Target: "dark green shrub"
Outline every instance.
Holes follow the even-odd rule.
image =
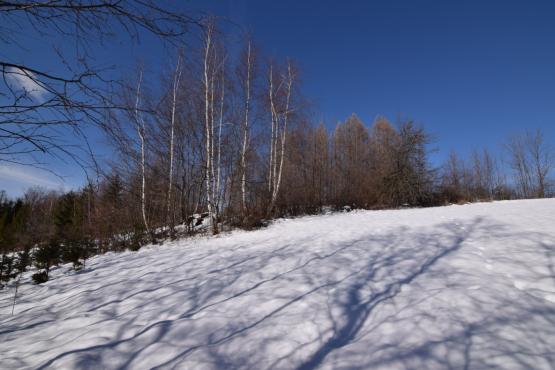
[[[141,225],[135,225],[133,232],[132,237],[129,244],[128,249],[132,251],[138,251],[142,246],[145,242],[145,234],[144,227]]]
[[[30,249],[31,248],[27,247],[22,251],[18,252],[16,261],[15,266],[14,266],[18,274],[20,274],[26,271],[31,262],[30,255]]]
[[[47,271],[40,271],[32,275],[32,277],[33,281],[37,284],[40,284],[45,282],[48,281],[48,275]]]
[[[77,242],[68,242],[62,249],[62,261],[65,263],[72,262],[74,270],[80,270],[84,264],[79,259],[85,259],[85,250],[84,246]]]
[[[34,255],[35,263],[36,267],[40,269],[44,269],[47,275],[51,267],[58,264],[60,261],[61,249],[59,244],[56,240],[52,240],[48,243],[43,245],[38,248]]]
[[[13,272],[13,262],[14,258],[5,254],[3,254],[1,259],[0,262],[0,281],[8,281],[15,276]]]

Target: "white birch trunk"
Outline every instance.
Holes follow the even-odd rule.
[[[248,44],[247,57],[247,70],[246,89],[245,112],[243,128],[243,139],[241,155],[241,172],[242,170],[241,185],[242,209],[244,216],[247,212],[246,205],[246,156],[247,148],[249,137],[249,121],[250,99],[251,70],[251,43],[249,40]]]
[[[210,163],[211,173],[211,183],[212,189],[213,209],[215,215],[217,212],[216,204],[215,185],[215,175],[214,154],[215,150],[214,137],[214,100],[215,90],[214,86],[215,82],[215,72],[214,68],[216,61],[216,56],[214,52],[212,63],[212,68],[210,76],[210,132],[211,142],[210,146],[211,150],[210,153],[210,157],[211,165]]]
[[[274,138],[272,145],[274,153],[273,156],[273,168],[270,205],[268,209],[268,213],[272,212],[278,197],[282,174],[284,159],[288,120],[290,112],[290,101],[293,79],[290,62],[288,62],[286,89],[286,100],[284,110],[281,114],[283,117],[283,126],[279,128],[280,117],[280,113],[276,110],[273,98],[273,93],[271,93],[270,103],[275,123],[275,131],[273,128],[273,134]],[[278,144],[280,144],[279,153],[278,150]],[[278,155],[279,157],[279,165],[278,162]]]
[[[268,190],[271,195],[273,189],[274,175],[275,149],[275,132],[277,128],[275,120],[275,108],[273,94],[274,94],[273,81],[273,67],[274,66],[270,65],[269,78],[269,93],[271,116],[271,128],[270,151],[269,173],[268,178]]]
[[[288,74],[285,112],[284,112],[282,133],[281,134],[281,140],[280,161],[276,183],[274,189],[273,199],[272,203],[275,204],[279,190],[280,185],[282,176],[283,163],[284,161],[285,145],[289,112],[290,98],[291,95],[292,81],[291,65],[288,61]]]
[[[167,200],[167,219],[170,223],[170,233],[174,234],[173,233],[173,228],[174,226],[171,202],[172,202],[172,195],[173,173],[174,151],[175,118],[176,110],[177,94],[179,86],[181,74],[181,54],[178,58],[177,64],[174,76],[172,96],[171,122],[170,135],[170,157],[168,185]]]
[[[218,137],[217,154],[216,181],[216,188],[215,193],[217,197],[217,206],[218,214],[221,206],[221,142],[222,132],[224,112],[225,94],[225,58],[223,58],[222,63],[222,78],[221,82],[220,103],[219,122]]]
[[[211,49],[213,25],[209,24],[206,31],[204,65],[204,74],[205,110],[205,141],[206,163],[206,192],[208,212],[212,225],[212,232],[217,234],[217,225],[214,215],[213,182],[213,113],[210,108],[213,108],[213,89],[212,80],[209,76],[211,72],[209,67],[210,61],[210,53]]]
[[[140,102],[141,87],[143,75],[142,69],[140,72],[139,79],[136,92],[135,113],[136,128],[140,141],[140,145],[141,159],[140,163],[141,167],[141,211],[145,230],[149,235],[150,233],[148,222],[146,214],[146,178],[145,171],[146,173],[145,158],[145,124],[143,120],[139,110]]]

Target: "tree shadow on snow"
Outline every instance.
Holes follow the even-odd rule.
[[[90,325],[91,329],[99,322],[125,321],[115,336],[101,344],[68,350],[53,356],[38,368],[56,367],[62,360],[72,359],[74,368],[141,368],[141,361],[152,355],[153,347],[162,345],[173,349],[166,354],[158,354],[156,368],[193,367],[200,362],[205,368],[286,369],[310,370],[326,364],[334,368],[402,368],[499,368],[502,360],[514,367],[529,368],[540,366],[555,368],[555,355],[547,340],[555,336],[555,309],[536,296],[527,296],[525,291],[512,298],[492,287],[481,295],[458,287],[456,271],[465,279],[464,272],[446,262],[446,257],[458,253],[465,243],[477,238],[523,238],[542,246],[550,274],[554,280],[552,243],[544,234],[517,235],[508,227],[477,218],[469,222],[443,224],[420,232],[401,227],[389,233],[363,232],[351,240],[330,242],[331,249],[299,252],[299,248],[310,248],[310,238],[262,252],[236,248],[228,263],[215,263],[213,268],[202,271],[194,270],[194,264],[213,257],[204,254],[190,259],[191,263],[177,264],[146,275],[152,278],[147,286],[134,290],[133,283],[121,282],[117,294],[99,303],[90,302],[84,311],[91,314],[102,312],[101,320]],[[420,303],[437,298],[448,289],[456,291],[476,317],[465,317],[465,310],[444,312],[441,333],[431,332],[436,314],[433,308]],[[160,303],[182,293],[186,300],[159,309],[174,313],[163,319],[141,324],[132,312],[142,313],[145,308],[135,299],[151,295]],[[311,325],[319,333],[300,340],[287,331],[271,329],[288,322]],[[397,337],[396,332],[406,326],[421,334],[417,341]],[[244,305],[254,299],[259,303],[276,301],[269,309],[258,311],[256,306]],[[238,316],[227,318],[215,326],[209,317],[219,318],[234,307],[240,309],[229,313]],[[441,285],[428,289],[418,282],[428,278]],[[182,279],[173,280],[168,273],[180,268]],[[12,335],[25,328],[14,328],[0,333]],[[405,289],[417,289],[417,293],[404,296]],[[528,337],[528,342],[514,342],[522,336]],[[288,350],[274,350],[285,343]],[[120,306],[125,304],[131,307],[123,312]],[[289,291],[280,291],[285,286],[294,287]],[[12,363],[22,360],[12,357]]]

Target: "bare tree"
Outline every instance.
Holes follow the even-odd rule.
[[[525,145],[522,136],[515,136],[510,138],[507,147],[510,158],[509,159],[509,163],[515,175],[515,182],[520,196],[526,198],[531,196],[532,182],[532,175],[529,161],[527,159]]]
[[[269,98],[271,121],[271,128],[270,145],[269,160],[268,183],[268,189],[269,193],[272,193],[272,187],[274,182],[273,178],[275,177],[275,159],[276,153],[275,153],[277,145],[276,140],[277,125],[276,123],[277,119],[277,115],[275,107],[274,98],[274,85],[273,64],[270,64],[269,69]]]
[[[481,152],[474,150],[471,157],[472,183],[472,191],[477,199],[493,199],[497,182],[498,175],[497,172],[497,167],[494,159],[485,147]]]
[[[174,229],[174,215],[172,205],[172,192],[174,165],[174,147],[175,125],[176,116],[177,98],[181,76],[181,62],[182,58],[180,53],[177,61],[172,88],[172,97],[170,131],[170,145],[169,152],[170,158],[168,180],[167,203],[167,220],[170,224],[170,234],[173,235]]]
[[[246,197],[246,182],[247,168],[246,157],[249,140],[249,115],[251,107],[250,105],[251,95],[251,87],[253,76],[252,70],[253,68],[253,57],[251,47],[251,41],[248,39],[245,65],[246,69],[246,75],[244,81],[245,98],[244,117],[242,129],[243,133],[241,153],[241,205],[244,218],[247,212]]]
[[[145,230],[149,235],[150,231],[146,213],[146,168],[145,132],[146,134],[145,126],[145,122],[142,116],[141,109],[140,111],[141,88],[143,76],[143,72],[141,68],[139,75],[136,92],[135,109],[135,117],[136,129],[140,142],[140,159],[141,181],[141,212]]]
[[[534,132],[529,132],[511,137],[506,147],[509,155],[509,163],[515,175],[515,180],[520,196],[525,198],[534,197],[544,198],[549,193],[550,189],[549,176],[554,167],[555,159],[553,149],[545,140],[543,134],[539,129]]]
[[[115,102],[113,92],[121,83],[110,71],[91,65],[94,60],[91,54],[95,45],[102,45],[115,35],[126,35],[131,43],[136,41],[142,33],[151,33],[172,44],[177,44],[193,24],[200,23],[192,17],[152,0],[138,0],[32,1],[18,0],[14,1],[0,1],[0,44],[26,52],[27,47],[17,39],[23,33],[31,34],[52,45],[53,55],[59,62],[58,72],[54,72],[41,67],[37,60],[33,59],[35,65],[10,60],[9,53],[0,58],[0,160],[26,164],[40,164],[37,155],[45,154],[76,157],[76,150],[59,139],[73,135],[87,141],[83,131],[85,124],[92,124],[111,131],[107,118],[108,111],[129,109]],[[54,45],[62,40],[76,47],[63,50]]]
[[[215,184],[214,173],[214,110],[213,106],[214,94],[214,48],[213,42],[214,34],[214,24],[213,20],[209,20],[205,28],[204,37],[203,83],[204,97],[204,112],[205,134],[205,172],[206,198],[209,217],[212,225],[212,231],[214,234],[218,233],[214,188]]]
[[[334,200],[341,206],[353,206],[362,207],[366,204],[368,199],[370,160],[370,138],[368,129],[354,113],[344,123],[338,123],[334,131],[332,140],[333,148]]]
[[[215,169],[215,177],[214,192],[216,213],[218,216],[221,212],[222,202],[225,198],[222,194],[221,182],[222,178],[222,132],[224,124],[225,100],[225,88],[226,84],[225,75],[225,70],[226,56],[224,51],[219,67],[220,77],[220,90],[218,120],[218,133],[216,151],[216,162],[213,166]],[[215,80],[214,76],[213,80]]]
[[[555,165],[555,154],[553,148],[545,141],[543,132],[539,129],[534,132],[527,132],[526,137],[527,148],[531,159],[533,171],[535,177],[536,191],[536,197],[543,198],[549,195],[550,191],[550,187],[549,176]]]
[[[280,74],[278,86],[276,88],[274,81],[273,65],[270,65],[269,72],[269,100],[271,115],[271,132],[270,155],[270,166],[268,187],[270,194],[270,201],[268,209],[268,214],[273,212],[279,192],[282,176],[283,165],[285,154],[285,148],[288,126],[288,122],[291,112],[290,108],[292,89],[294,77],[290,60],[288,61],[286,74]]]

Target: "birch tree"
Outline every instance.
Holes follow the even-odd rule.
[[[182,56],[179,54],[173,80],[172,93],[171,118],[170,121],[170,137],[169,154],[170,158],[169,163],[168,186],[167,195],[167,209],[166,218],[170,225],[170,233],[173,237],[175,220],[172,205],[172,191],[174,167],[174,148],[175,126],[176,115],[177,97],[181,76],[181,64]]]
[[[146,213],[146,175],[145,152],[145,123],[140,109],[141,101],[141,88],[143,77],[143,70],[141,69],[139,73],[139,77],[136,90],[135,108],[134,110],[136,129],[139,138],[140,146],[140,160],[141,182],[140,198],[141,200],[141,211],[144,227],[148,235],[150,231]]]
[[[245,99],[244,116],[242,129],[243,133],[241,152],[241,205],[244,218],[247,212],[246,197],[246,180],[247,168],[246,157],[249,140],[249,119],[251,94],[252,74],[253,62],[251,46],[251,41],[249,40],[247,45],[246,60],[245,64],[246,68],[246,76],[244,80]]]
[[[205,138],[205,177],[206,199],[209,217],[211,221],[212,232],[217,235],[218,231],[214,193],[214,106],[214,47],[213,43],[214,31],[214,24],[212,19],[205,25],[204,36],[204,49],[203,72],[204,108]]]
[[[226,82],[225,75],[226,59],[225,51],[222,46],[222,56],[219,65],[219,70],[220,74],[219,78],[220,88],[218,120],[218,132],[216,150],[216,159],[214,167],[215,167],[214,194],[216,212],[219,216],[222,205],[222,199],[226,198],[222,194],[221,184],[222,174],[222,132],[224,124],[225,108],[225,90]],[[213,80],[217,79],[213,76]]]
[[[267,213],[270,214],[273,212],[278,196],[281,182],[285,149],[288,122],[291,112],[290,107],[293,82],[294,77],[290,61],[287,61],[287,72],[279,76],[279,83],[275,88],[273,67],[272,63],[269,68],[269,101],[271,117],[270,166],[268,188],[270,195],[270,202]],[[284,102],[280,102],[280,95],[284,95]]]

